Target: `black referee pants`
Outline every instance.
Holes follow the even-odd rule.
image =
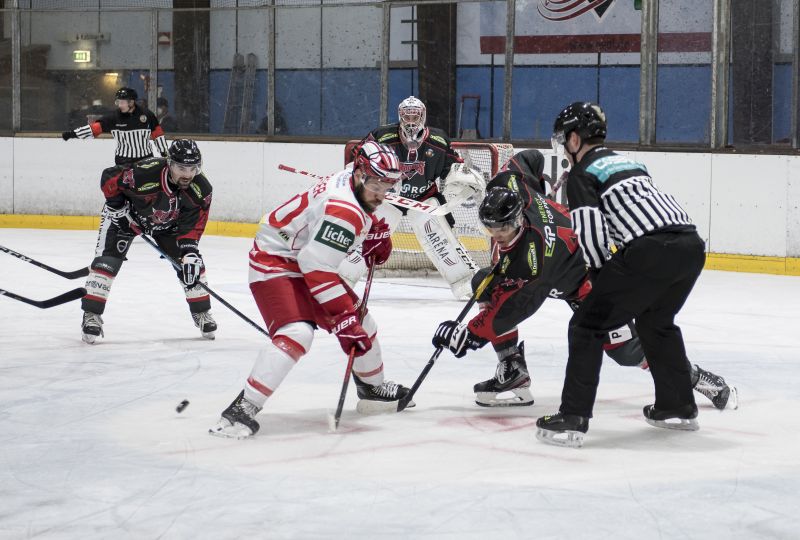
[[[634,319],[655,386],[655,408],[667,410],[694,403],[689,366],[680,329],[674,322],[675,316],[684,304],[705,263],[705,244],[696,232],[658,232],[638,238],[612,256],[593,282],[592,290],[572,317],[569,327],[569,353],[560,411],[591,418],[598,384],[603,352],[603,340],[607,332]]]

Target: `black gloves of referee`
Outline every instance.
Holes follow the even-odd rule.
[[[72,138],[77,138],[77,136],[74,130],[66,131],[61,134],[63,140],[66,141]]]

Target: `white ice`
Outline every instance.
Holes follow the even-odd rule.
[[[548,446],[534,439],[536,417],[557,411],[565,365],[568,306],[552,299],[520,328],[533,378],[534,406],[497,410],[475,406],[472,385],[493,375],[496,360],[489,346],[460,360],[443,353],[416,395],[417,407],[398,414],[364,417],[355,412],[355,389],[351,385],[339,431],[329,434],[327,416],[337,403],[346,360],[335,339],[323,332],[259,415],[261,431],[253,440],[223,440],[206,433],[241,388],[264,337],[215,301],[213,312],[219,324],[216,341],[203,340],[192,322],[173,270],[149,246],[137,240],[113,288],[105,316],[105,337],[92,347],[81,342],[79,302],[42,310],[0,296],[0,538],[360,538],[488,539],[505,538],[713,539],[798,538],[800,527],[800,410],[800,278],[705,271],[679,317],[690,359],[739,387],[741,408],[719,412],[698,394],[700,432],[679,432],[649,427],[640,410],[654,398],[650,373],[605,361],[594,415],[583,449]],[[375,281],[368,305],[378,320],[387,376],[410,387],[434,351],[429,340],[438,322],[456,317],[462,307],[437,278],[384,279]],[[246,314],[261,323],[247,286],[247,253],[251,240],[206,236],[201,243],[211,287]],[[89,263],[94,249],[94,232],[0,229],[0,243],[53,266],[71,271]],[[41,300],[82,284],[82,279],[70,282],[0,252],[0,288]],[[184,398],[192,403],[179,415],[174,408]]]

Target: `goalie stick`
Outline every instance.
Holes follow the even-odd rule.
[[[405,409],[413,398],[414,395],[424,380],[443,350],[443,347],[437,347],[433,354],[414,383],[407,395],[399,400],[397,410],[399,412]],[[483,279],[476,289],[473,294],[456,319],[457,324],[462,321],[480,296],[489,285],[494,277],[500,265],[499,260],[492,268],[488,275]]]
[[[410,210],[425,213],[434,216],[442,216],[454,212],[452,211],[467,199],[456,199],[449,201],[445,204],[440,206],[433,205],[412,199],[406,198],[396,194],[390,193],[386,193],[385,200],[393,205]],[[322,176],[306,171],[297,169],[280,163],[277,167],[281,170],[322,180],[329,178],[328,176]]]
[[[224,299],[207,285],[198,280],[196,284],[225,306],[254,328],[271,339],[271,337],[267,331],[245,315],[240,311]],[[181,266],[158,246],[154,240],[143,234],[142,233],[141,238],[152,247],[177,270],[181,272]]]
[[[343,383],[334,417],[330,425],[331,431],[335,431],[338,427],[342,413],[345,399],[352,371],[355,355],[355,345],[350,350]],[[368,276],[366,281],[364,293],[359,308],[359,322],[363,321],[363,318],[366,312],[366,307],[372,283],[376,265],[371,265],[369,271]]]
[[[4,246],[0,245],[0,250],[23,261],[58,275],[67,279],[75,279],[88,276],[89,274],[89,268],[87,267],[72,271],[62,271],[30,258],[22,254]]]
[[[34,300],[11,292],[4,289],[0,289],[0,296],[5,296],[42,309],[50,308],[79,299],[86,295],[86,289],[81,287],[82,288],[77,288],[52,298],[40,301]]]

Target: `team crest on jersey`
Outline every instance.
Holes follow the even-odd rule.
[[[433,157],[434,153],[433,149],[429,149],[431,148],[427,149],[425,153],[426,157]]]
[[[315,240],[330,247],[339,251],[346,252],[354,242],[355,238],[354,234],[342,226],[335,224],[325,220],[315,238]]]
[[[177,197],[171,197],[169,200],[169,210],[163,210],[153,209],[151,216],[152,223],[156,225],[169,223],[177,219],[179,213],[177,201]]]
[[[410,178],[417,174],[424,177],[425,171],[425,165],[426,165],[424,161],[414,161],[412,162],[405,162],[401,163],[400,170],[405,173],[407,178]]]
[[[527,256],[527,261],[532,274],[535,277],[538,273],[538,265],[536,248],[533,242],[529,244],[529,248]]]
[[[139,119],[141,123],[146,123],[147,121],[147,119],[146,115],[140,115]]]
[[[134,174],[132,169],[126,169],[123,173],[122,180],[122,184],[128,186],[132,191],[135,187],[135,183]]]

